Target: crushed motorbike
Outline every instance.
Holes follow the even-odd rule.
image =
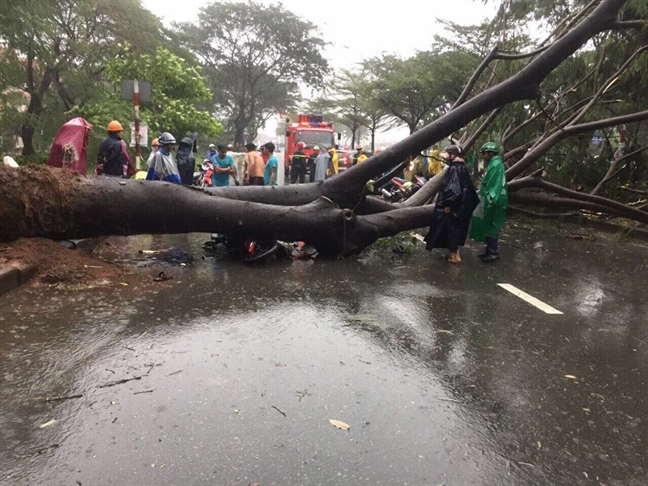
[[[203,244],[203,249],[209,253],[218,251],[221,246],[226,249],[230,257],[237,259],[248,265],[263,264],[285,259],[296,259],[313,258],[318,255],[315,248],[302,242],[291,243],[275,240],[256,240],[248,238],[231,237],[226,235],[216,233],[211,235],[211,239]]]

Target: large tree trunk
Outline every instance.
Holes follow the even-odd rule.
[[[68,171],[46,167],[13,169],[0,166],[0,241],[10,241],[22,236],[35,236],[56,239],[72,239],[109,235],[164,234],[196,232],[217,232],[234,236],[292,241],[301,240],[316,246],[321,253],[350,255],[359,252],[378,238],[426,225],[431,217],[433,207],[399,209],[378,214],[359,216],[349,209],[341,209],[328,198],[319,198],[313,202],[298,207],[269,205],[221,198],[183,186],[161,182],[126,180],[107,177],[88,179],[77,174],[71,177]],[[273,188],[262,188],[269,192]]]

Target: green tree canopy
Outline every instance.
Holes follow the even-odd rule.
[[[99,102],[85,105],[74,110],[70,114],[85,117],[102,130],[111,119],[117,119],[124,123],[134,118],[132,102],[121,100],[121,80],[126,79],[136,79],[150,82],[152,102],[143,104],[141,110],[141,119],[148,124],[151,136],[155,136],[165,131],[172,133],[177,139],[195,131],[206,137],[218,137],[223,126],[207,111],[201,109],[195,104],[211,100],[211,94],[201,74],[199,67],[191,66],[183,59],[173,54],[165,48],[159,47],[154,55],[148,54],[139,55],[128,46],[122,46],[122,55],[107,61],[105,75],[108,82],[104,98]],[[105,132],[98,130],[98,136],[104,136]]]
[[[24,144],[23,155],[34,153],[34,137],[46,111],[51,111],[48,118],[53,119],[52,114],[56,114],[56,125],[63,121],[63,112],[75,105],[81,104],[94,95],[94,86],[101,78],[104,68],[104,60],[116,54],[119,42],[127,41],[138,47],[139,52],[153,52],[164,37],[160,22],[152,13],[142,7],[138,0],[62,0],[55,2],[47,0],[0,0],[0,44],[3,48],[0,52],[0,64],[5,65],[0,74],[0,83],[3,90],[23,90],[28,96],[28,107],[23,113],[20,106],[12,108],[20,114],[20,126],[14,130],[22,136]]]
[[[199,58],[211,83],[214,94],[214,111],[224,118],[227,133],[232,133],[235,144],[242,144],[244,130],[254,133],[269,114],[291,111],[300,99],[298,82],[311,86],[322,85],[327,63],[320,53],[325,44],[319,35],[315,25],[286,10],[281,4],[267,5],[252,1],[238,3],[226,2],[216,2],[201,8],[197,23],[184,23],[176,26],[176,30],[183,40],[186,47]]]

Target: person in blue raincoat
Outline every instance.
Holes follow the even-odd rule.
[[[479,192],[480,205],[473,216],[471,224],[470,237],[476,241],[484,241],[486,245],[485,252],[479,256],[482,262],[490,263],[500,259],[499,253],[498,236],[505,221],[508,203],[508,196],[505,169],[498,145],[493,142],[486,142],[481,149],[482,158],[487,165],[485,174]]]
[[[446,258],[447,262],[457,264],[461,262],[459,247],[464,246],[468,233],[471,216],[478,203],[477,194],[468,170],[462,157],[462,148],[456,145],[450,145],[440,155],[449,167],[443,182],[443,186],[436,203],[429,232],[425,238],[427,251],[436,248],[447,248],[449,252]]]
[[[170,133],[166,132],[158,137],[159,149],[148,163],[148,172],[145,180],[160,180],[173,183],[182,184],[178,169],[171,152],[176,144],[175,138]]]

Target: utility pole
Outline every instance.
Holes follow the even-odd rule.
[[[135,118],[135,155],[136,171],[141,170],[140,135],[140,110],[139,87],[139,83],[137,79],[135,79],[133,89],[133,98]]]

